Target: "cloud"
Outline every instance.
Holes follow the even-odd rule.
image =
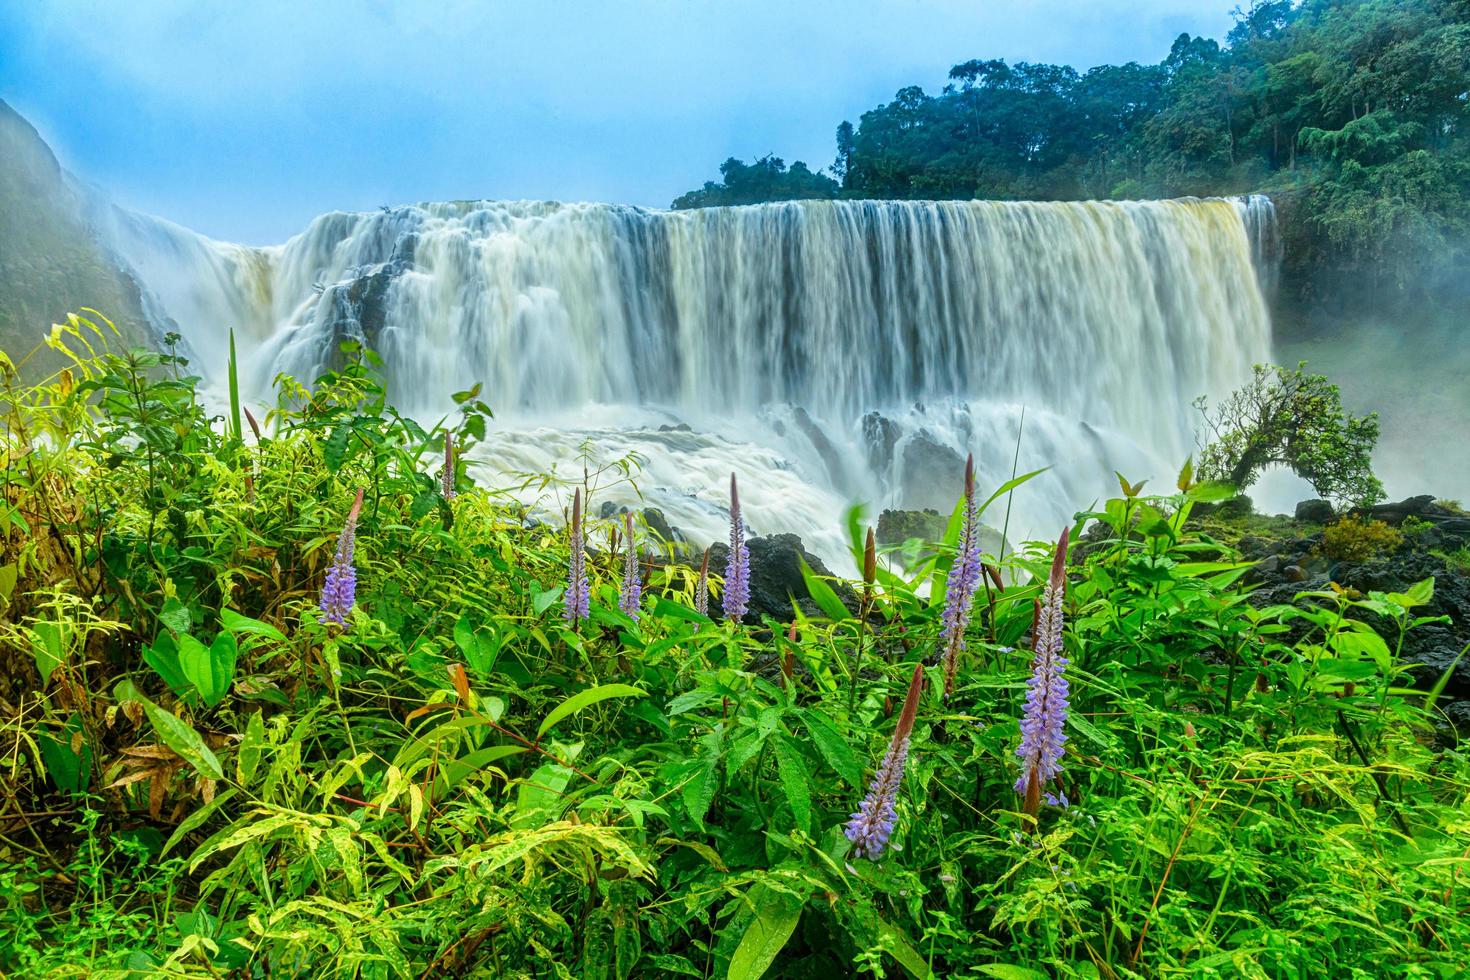
[[[822,166],[832,157],[832,129],[910,83],[939,88],[950,65],[972,57],[1059,61],[1085,67],[1105,61],[1158,60],[1180,30],[1220,34],[1230,25],[1225,1],[1176,0],[849,2],[834,0],[581,0],[417,3],[274,0],[229,5],[163,0],[130,3],[0,0],[0,91],[36,117],[70,164],[131,202],[220,235],[277,239],[318,210],[445,196],[601,198],[658,206],[712,175],[724,156],[772,153]]]

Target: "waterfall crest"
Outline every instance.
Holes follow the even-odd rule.
[[[1007,477],[1021,408],[1028,410],[1022,461],[1057,466],[1036,512],[1054,520],[1104,493],[1110,469],[1177,466],[1193,448],[1191,400],[1221,396],[1270,355],[1266,294],[1275,265],[1274,213],[1266,197],[1140,202],[796,202],[676,212],[597,204],[455,202],[323,215],[283,246],[259,249],[213,243],[161,223],[119,221],[112,240],[152,292],[152,307],[177,326],[208,372],[221,368],[224,329],[235,327],[259,398],[279,371],[308,381],[329,364],[342,339],[358,339],[382,353],[394,399],[407,411],[434,416],[449,407],[449,394],[479,382],[509,432],[557,431],[650,432],[659,420],[773,449],[831,493],[881,504],[938,505],[940,496],[915,491],[951,474],[912,475],[919,463],[973,452],[992,483]]]

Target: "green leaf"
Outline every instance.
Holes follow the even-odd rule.
[[[168,747],[191,764],[200,774],[216,780],[223,780],[223,770],[218,759],[195,730],[184,721],[143,698],[141,702],[160,739]]]
[[[180,823],[162,847],[159,856],[163,857],[187,835],[204,823],[227,802],[235,796],[237,791],[233,788],[227,788],[218,794],[207,804],[193,812]]]
[[[176,598],[170,598],[164,604],[158,618],[166,627],[176,634],[188,633],[192,627],[192,616],[188,608]]]
[[[701,739],[702,752],[699,759],[690,765],[694,775],[684,786],[682,795],[685,808],[691,819],[700,829],[704,829],[703,821],[713,801],[718,782],[717,770],[722,752],[725,728],[721,725],[714,728]]]
[[[996,963],[975,966],[975,971],[981,974],[1001,980],[1049,980],[1049,974],[1031,968],[1007,964]]]
[[[928,964],[913,946],[912,942],[904,931],[880,917],[877,921],[878,931],[883,941],[883,948],[892,955],[909,976],[925,980],[933,976]]]
[[[244,616],[230,609],[222,609],[220,613],[221,625],[232,634],[247,634],[261,636],[279,643],[286,643],[287,639],[283,633],[274,626],[255,619]]]
[[[93,755],[92,748],[85,736],[80,717],[74,714],[56,737],[43,733],[38,733],[36,740],[47,773],[60,790],[70,793],[80,793],[86,790],[90,781]],[[80,745],[79,751],[74,749],[73,745]]]
[[[834,621],[840,621],[851,618],[851,614],[841,602],[832,588],[812,571],[804,558],[798,557],[800,569],[805,585],[812,598],[825,614]]]
[[[1187,491],[1187,500],[1198,503],[1215,503],[1233,498],[1236,494],[1236,489],[1234,485],[1221,481],[1204,481],[1194,486]]]
[[[518,789],[515,813],[510,822],[512,827],[518,829],[530,829],[543,826],[556,818],[566,804],[565,791],[573,774],[571,769],[556,763],[548,763],[539,767],[522,781]]]
[[[348,423],[344,422],[337,425],[330,434],[323,448],[323,458],[328,471],[335,473],[340,469],[346,457],[351,430]]]
[[[659,617],[670,617],[683,620],[702,625],[712,622],[710,618],[697,612],[696,610],[670,600],[662,596],[658,596],[652,613]]]
[[[251,714],[237,754],[237,781],[242,785],[248,785],[254,777],[265,742],[263,715],[262,711],[256,711]]]
[[[565,585],[557,584],[546,590],[532,589],[532,601],[533,613],[538,617],[559,600],[565,590]]]
[[[419,493],[414,499],[411,506],[410,515],[411,521],[418,521],[431,511],[437,508],[442,498],[439,489],[428,489]]]
[[[799,751],[784,735],[775,741],[775,751],[780,779],[797,826],[804,832],[810,832],[811,815],[810,777]]]
[[[179,637],[178,662],[184,675],[200,694],[209,708],[217,705],[228,692],[233,679],[238,655],[238,648],[232,634],[222,631],[208,648],[192,636],[185,633]]]
[[[171,635],[166,632],[160,634],[153,645],[144,649],[143,658],[160,676],[169,686],[175,694],[181,696],[194,688],[181,669],[177,644]]]
[[[464,779],[494,762],[529,751],[526,747],[518,745],[497,745],[473,751],[458,759],[448,761],[443,764],[440,779],[443,790],[451,789]]]
[[[727,980],[757,980],[767,972],[795,930],[804,905],[793,896],[758,884],[751,888],[751,900],[755,910],[755,915],[731,957]]]
[[[646,692],[626,684],[608,684],[598,686],[578,693],[557,706],[546,718],[539,727],[537,737],[538,741],[556,724],[563,719],[591,705],[610,698],[631,697],[644,697]]]
[[[818,710],[809,708],[800,712],[808,732],[822,757],[851,788],[862,788],[862,766],[856,754],[831,720]]]
[[[230,429],[228,434],[233,438],[238,439],[242,437],[242,421],[238,379],[238,362],[236,352],[235,337],[233,327],[229,331],[229,348],[227,368],[228,374],[228,386],[230,409]]]
[[[65,641],[66,625],[60,622],[41,621],[35,623],[32,629],[36,639],[31,643],[32,653],[38,674],[43,684],[48,683],[53,672],[65,662]]]

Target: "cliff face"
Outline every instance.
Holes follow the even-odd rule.
[[[53,154],[33,126],[0,99],[0,347],[18,362],[40,343],[52,323],[85,306],[98,310],[114,321],[124,338],[111,341],[114,349],[143,343],[148,333],[137,286],[95,241],[86,222],[84,205]],[[22,367],[22,377],[36,381],[61,364],[61,357],[52,351],[41,351]]]

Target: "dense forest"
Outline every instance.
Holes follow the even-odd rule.
[[[1080,73],[1069,66],[977,59],[954,65],[942,93],[931,95],[918,86],[903,87],[891,101],[838,126],[831,176],[773,157],[722,164],[722,180],[677,198],[675,209],[809,198],[988,199],[1099,199],[1270,192],[1284,215],[1291,298],[1318,302],[1362,297],[1463,302],[1469,295],[1463,274],[1470,214],[1470,2],[1462,0],[1262,0],[1235,12],[1236,24],[1223,42],[1182,34],[1158,65],[1103,65]]]

